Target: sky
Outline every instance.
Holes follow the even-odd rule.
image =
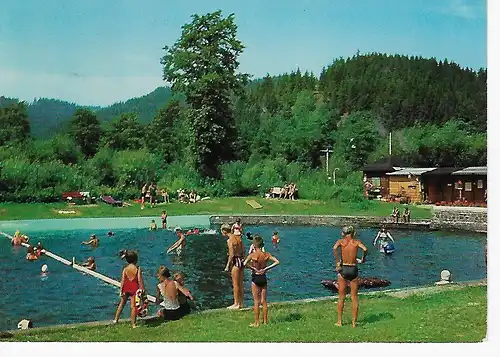
[[[172,46],[181,34],[181,26],[191,21],[191,15],[206,13],[221,9],[224,16],[234,13],[238,31],[237,35],[246,47],[240,58],[240,70],[256,78],[289,72],[298,68],[311,71],[317,75],[336,58],[353,56],[358,49],[361,53],[379,52],[384,53],[414,55],[453,61],[464,67],[476,69],[487,66],[487,21],[485,0],[294,0],[149,0],[145,1],[127,0],[0,0],[0,95],[18,98],[29,102],[40,97],[61,99],[83,105],[106,105],[144,95],[163,85],[160,58],[164,55],[163,46]]]

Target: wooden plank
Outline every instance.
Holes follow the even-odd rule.
[[[254,200],[247,200],[246,203],[252,207],[252,208],[257,209],[263,208],[263,206],[259,204],[259,203]]]

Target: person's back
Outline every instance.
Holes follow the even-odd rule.
[[[138,267],[134,264],[129,264],[123,269],[123,273],[125,276],[129,281],[133,281],[137,280],[138,271]]]
[[[353,313],[352,326],[355,327],[358,313],[358,270],[357,266],[358,262],[357,253],[358,249],[362,249],[363,255],[359,262],[364,263],[367,252],[367,248],[360,240],[354,239],[355,231],[352,226],[343,227],[342,234],[343,237],[336,242],[333,248],[333,252],[336,260],[336,270],[338,274],[339,297],[337,305],[338,319],[336,325],[341,327],[342,323],[342,316],[348,280],[350,282],[352,305]],[[341,254],[340,261],[337,251],[340,246],[341,250]]]

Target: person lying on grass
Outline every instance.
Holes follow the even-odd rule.
[[[274,257],[269,253],[262,252],[263,241],[262,237],[255,235],[253,238],[253,244],[256,250],[246,258],[243,265],[246,266],[250,263],[249,267],[252,271],[252,293],[254,301],[254,323],[250,324],[251,327],[259,327],[259,322],[260,304],[262,304],[263,310],[263,325],[268,322],[267,291],[267,281],[266,272],[279,264],[278,259]],[[266,266],[269,260],[273,261],[273,264]]]

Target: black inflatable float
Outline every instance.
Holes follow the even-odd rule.
[[[358,287],[367,289],[374,288],[385,287],[391,285],[390,281],[378,278],[370,277],[368,278],[359,278]],[[334,292],[338,292],[338,284],[337,280],[324,280],[320,282],[323,286],[333,291]],[[351,282],[347,281],[348,288]]]

